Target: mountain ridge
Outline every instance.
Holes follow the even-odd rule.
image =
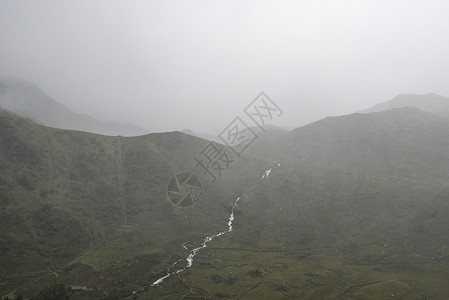
[[[70,129],[108,135],[120,135],[129,136],[146,134],[149,131],[134,125],[99,121],[89,115],[74,112],[62,103],[58,102],[49,96],[36,85],[23,80],[13,79],[2,79],[0,82],[0,107],[1,107],[21,116],[32,119],[38,123],[51,127],[65,129]]]
[[[363,287],[349,292],[346,296],[383,299],[394,293],[398,299],[419,299],[435,293],[447,294],[449,252],[446,248],[449,207],[448,203],[449,122],[443,117],[406,107],[375,113],[330,117],[262,141],[251,146],[240,157],[232,156],[233,163],[213,183],[193,158],[210,142],[180,132],[158,133],[133,137],[116,137],[47,127],[0,109],[0,275],[0,293],[14,289],[45,269],[47,275],[22,289],[27,298],[35,295],[47,284],[76,284],[88,286],[88,291],[72,297],[87,299],[113,299],[137,296],[148,299],[159,299],[175,294],[183,297],[191,288],[195,296],[224,298],[245,293],[249,287],[257,287],[247,293],[248,297],[260,298],[259,292],[271,299],[333,299],[340,294],[348,282],[377,282],[367,289]],[[202,199],[191,207],[179,207],[172,203],[167,195],[168,182],[178,173],[192,173],[202,182]],[[192,267],[154,287],[149,284],[182,266],[189,252],[200,247],[207,236],[226,230],[231,210],[233,215],[232,231],[211,241],[206,248],[195,256]],[[310,276],[324,285],[310,284]],[[93,249],[63,265],[90,247]]]
[[[382,173],[389,172],[398,176],[403,176],[407,173],[411,177],[419,180],[434,179],[444,182],[448,177],[449,162],[446,157],[446,153],[449,153],[449,120],[444,116],[435,115],[412,107],[403,107],[367,114],[359,113],[338,117],[329,117],[293,130],[286,134],[276,139],[272,145],[274,152],[282,153],[286,157],[293,157],[293,160],[312,161],[318,164],[365,170],[377,170]],[[275,145],[284,145],[279,148]],[[336,156],[340,159],[331,159]]]
[[[408,106],[417,108],[427,112],[433,113],[441,115],[449,116],[449,98],[439,95],[435,93],[419,94],[412,94],[404,93],[398,95],[392,99],[375,105],[367,109],[362,110],[357,113],[370,113],[375,112]]]

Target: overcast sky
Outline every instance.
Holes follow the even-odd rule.
[[[38,84],[46,93],[76,111],[89,114],[99,119],[133,123],[154,131],[170,131],[188,128],[198,132],[218,133],[237,116],[244,116],[243,109],[263,90],[285,113],[273,123],[283,126],[300,125],[330,115],[347,114],[390,99],[401,93],[422,93],[435,92],[449,97],[449,1],[378,0],[368,1],[278,1],[168,1],[72,1],[0,0],[0,76],[19,77]]]

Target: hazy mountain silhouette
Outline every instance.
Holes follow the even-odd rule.
[[[401,94],[390,100],[376,105],[370,108],[358,112],[361,113],[368,113],[381,111],[408,106],[409,107],[414,107],[422,110],[428,112],[442,115],[449,116],[449,98],[433,93],[430,93],[421,95],[413,94]]]
[[[18,115],[34,120],[39,123],[50,127],[76,130],[108,135],[117,135],[132,136],[145,134],[149,131],[134,125],[99,121],[90,116],[74,112],[64,105],[51,98],[37,86],[31,83],[22,80],[10,79],[4,79],[0,81],[0,107],[8,110]]]

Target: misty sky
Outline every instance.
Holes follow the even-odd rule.
[[[449,1],[373,1],[241,1],[93,1],[46,1],[0,0],[0,77],[19,77],[38,84],[46,93],[76,111],[89,114],[101,120],[133,123],[153,131],[170,131],[188,128],[198,132],[218,133],[237,116],[243,116],[243,108],[263,90],[283,109],[284,115],[274,123],[283,126],[300,125],[326,116],[350,113],[390,99],[400,93],[422,93],[435,92],[449,97]]]

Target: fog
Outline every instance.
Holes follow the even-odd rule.
[[[347,114],[390,99],[401,93],[436,93],[449,96],[449,66],[448,3],[444,1],[155,1],[30,1],[4,0],[0,2],[0,77],[20,77],[37,84],[48,94],[75,111],[85,113],[102,120],[132,123],[153,131],[170,131],[188,128],[197,132],[218,133],[237,116],[242,116],[244,108],[263,90],[285,112],[274,124],[293,128],[329,115]]]

